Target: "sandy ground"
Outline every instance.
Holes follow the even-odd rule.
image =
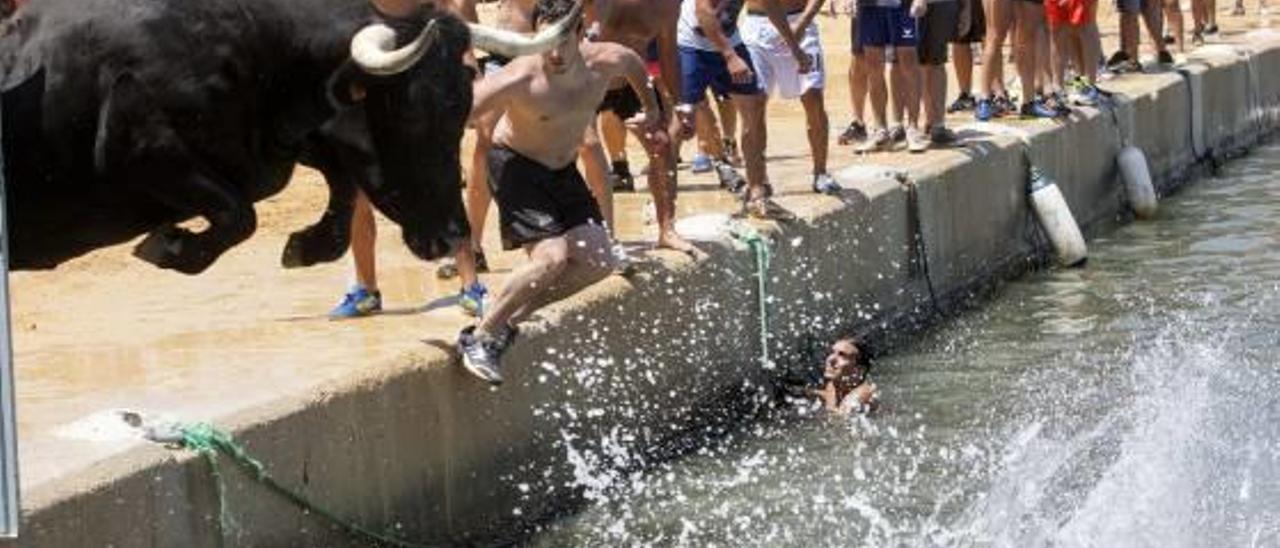
[[[403,248],[396,226],[379,219],[379,276],[387,311],[378,317],[333,323],[325,317],[351,280],[349,260],[303,270],[283,270],[278,258],[287,234],[315,221],[324,207],[326,189],[316,172],[300,168],[286,191],[257,205],[260,226],[254,238],[227,253],[206,273],[195,278],[163,271],[130,257],[131,243],[95,252],[50,271],[13,273],[10,278],[18,401],[21,469],[24,489],[83,468],[139,442],[110,436],[83,419],[107,409],[128,408],[207,421],[288,394],[298,394],[351,371],[377,366],[432,340],[448,345],[467,320],[453,304],[458,282],[436,280],[433,265],[417,261]],[[909,165],[929,162],[930,155],[910,156],[901,151],[860,158],[834,143],[834,135],[847,121],[848,18],[818,17],[827,54],[829,109],[832,121],[831,166],[835,169],[858,163]],[[782,194],[808,194],[810,165],[800,104],[774,100],[770,107],[769,172]],[[731,211],[736,205],[710,175],[693,176],[681,170],[679,214]],[[620,237],[634,248],[647,248],[655,229],[641,220],[647,192],[617,196]],[[484,279],[493,288],[519,256],[500,253],[492,210],[485,239],[495,271]],[[1245,20],[1227,17],[1223,11],[1221,26],[1241,31]],[[632,162],[637,170],[645,161],[632,143]],[[967,115],[953,119],[953,125],[971,121]],[[689,158],[694,147],[687,143],[683,156]],[[640,256],[649,261],[668,252]]]

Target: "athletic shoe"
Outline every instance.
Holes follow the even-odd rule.
[[[629,168],[629,163],[625,160],[621,160],[612,162],[612,174],[614,178],[613,190],[617,192],[633,192],[635,189],[635,184],[634,177]]]
[[[1018,107],[1013,98],[1005,95],[998,95],[992,100],[995,107],[994,115],[997,117],[1001,117],[1013,112],[1017,112]]]
[[[1166,45],[1172,45],[1176,43],[1176,38],[1171,34],[1165,34],[1163,37],[1163,43]]]
[[[828,173],[822,173],[813,175],[812,188],[815,193],[833,195],[838,193],[843,189]]]
[[[855,142],[859,142],[865,140],[868,134],[865,124],[859,121],[851,121],[847,127],[837,136],[837,141],[839,145],[849,145]]]
[[[892,141],[888,132],[883,128],[878,128],[870,133],[867,138],[854,149],[859,153],[868,153],[878,151],[891,145]]]
[[[954,113],[974,110],[976,106],[977,102],[973,96],[967,92],[962,92],[957,98],[947,109],[947,113]]]
[[[455,257],[447,257],[441,260],[441,265],[437,268],[436,273],[437,278],[443,280],[451,279],[459,275]],[[479,273],[488,273],[489,269],[485,255],[482,250],[474,250],[475,269]]]
[[[1043,102],[1050,108],[1054,110],[1058,117],[1066,117],[1070,115],[1072,111],[1067,102],[1059,92],[1054,92]]]
[[[1100,103],[1101,95],[1096,87],[1090,85],[1086,85],[1074,92],[1070,95],[1070,103],[1081,106],[1096,107]]]
[[[1107,69],[1112,72],[1118,72],[1117,69],[1126,65],[1131,61],[1130,57],[1125,51],[1117,51],[1107,60],[1105,65]]]
[[[709,156],[701,153],[696,153],[692,159],[690,167],[690,171],[696,174],[710,172],[713,168],[712,161]]]
[[[1203,34],[1199,31],[1193,31],[1191,41],[1194,47],[1199,47],[1205,45],[1205,40]]]
[[[736,169],[727,163],[723,162],[715,161],[713,165],[718,178],[720,187],[736,194],[740,192],[746,186],[747,182]]]
[[[1204,36],[1216,36],[1219,32],[1219,27],[1215,24],[1209,24],[1204,29]]]
[[[993,101],[987,98],[977,100],[974,110],[974,115],[976,121],[983,122],[990,121],[995,115],[996,107]]]
[[[939,124],[930,128],[929,135],[929,139],[933,147],[946,147],[954,145],[959,141],[959,137],[951,130],[943,125]]]
[[[907,135],[905,128],[901,125],[897,125],[890,129],[890,135],[891,141],[895,143],[902,142],[906,141]]]
[[[504,381],[500,372],[500,360],[507,341],[491,338],[476,334],[476,326],[468,326],[461,331],[457,343],[457,348],[462,357],[462,364],[469,372],[492,385],[499,385]]]
[[[1231,11],[1229,15],[1236,16],[1241,16],[1245,15],[1245,7],[1242,5],[1235,5]]]
[[[1160,65],[1165,66],[1172,66],[1175,62],[1175,61],[1171,53],[1167,50],[1163,50],[1158,53],[1157,60]]]
[[[484,301],[487,294],[487,289],[481,283],[477,282],[461,289],[459,293],[459,305],[467,315],[474,317],[482,317],[484,309]]]
[[[343,299],[329,314],[329,318],[334,320],[345,319],[367,316],[382,311],[380,292],[376,291],[369,291],[363,287],[357,285],[344,295]]]
[[[925,137],[920,130],[914,127],[907,127],[904,132],[904,137],[907,143],[907,148],[910,153],[922,153],[928,150],[930,145],[929,141]]]
[[[1020,111],[1022,117],[1027,118],[1054,118],[1058,115],[1055,110],[1046,105],[1042,99],[1038,98],[1023,104]]]

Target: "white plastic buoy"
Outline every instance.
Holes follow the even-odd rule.
[[[1123,148],[1117,156],[1117,161],[1130,205],[1137,217],[1143,219],[1149,219],[1155,215],[1157,208],[1157,199],[1145,155],[1140,148],[1131,145]]]
[[[1083,264],[1087,258],[1087,248],[1082,234],[1070,211],[1066,202],[1056,183],[1036,167],[1032,165],[1029,187],[1029,194],[1035,214],[1051,243],[1061,264],[1070,267]]]

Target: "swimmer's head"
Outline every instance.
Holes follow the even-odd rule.
[[[869,370],[870,364],[863,346],[855,339],[850,337],[840,339],[833,343],[824,365],[824,380],[832,381],[848,379],[859,383]]]

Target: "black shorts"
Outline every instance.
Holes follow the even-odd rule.
[[[628,120],[643,111],[643,104],[630,85],[625,86],[608,91],[598,108],[598,112],[610,111],[623,120]],[[655,102],[659,105],[661,115],[662,101],[654,88],[650,86],[649,91],[653,94]]]
[[[572,229],[589,222],[604,224],[597,202],[577,169],[575,162],[559,169],[551,169],[503,145],[494,144],[487,154],[490,189],[499,208],[501,232],[504,249],[515,249],[531,243],[562,235]]]
[[[963,44],[982,43],[985,38],[985,8],[982,0],[967,0],[970,2],[969,13],[969,27],[967,32],[952,39],[952,43]]]
[[[948,44],[954,39],[958,25],[959,9],[959,0],[949,0],[929,3],[927,11],[924,17],[917,20],[919,39],[917,51],[921,65],[937,66],[946,64]]]

